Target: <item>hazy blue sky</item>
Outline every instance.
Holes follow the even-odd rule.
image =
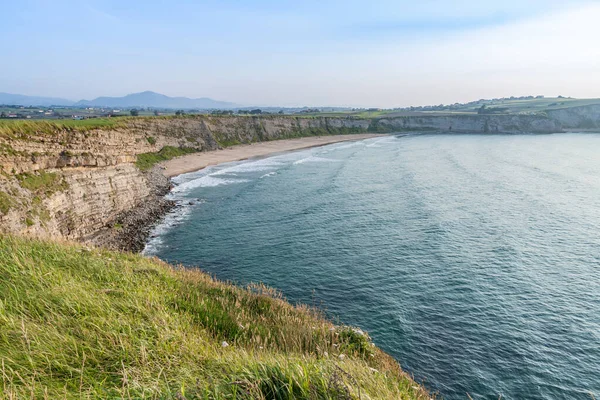
[[[32,0],[4,1],[0,1],[2,50],[0,61],[0,91],[33,95],[55,96],[77,99],[152,90],[173,96],[208,97],[251,105],[311,105],[396,106],[461,102],[482,98],[536,94],[600,98],[600,2],[579,0],[544,0],[464,1],[340,0],[252,1],[230,0],[200,1]]]

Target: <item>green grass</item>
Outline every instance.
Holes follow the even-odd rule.
[[[571,99],[565,98],[561,99],[557,98],[546,98],[542,99],[522,100],[507,100],[497,101],[493,103],[493,106],[507,108],[509,113],[533,113],[548,110],[585,106],[589,105],[600,104],[600,99]]]
[[[121,117],[117,118],[97,118],[81,120],[72,120],[64,119],[35,121],[21,120],[8,120],[4,119],[0,120],[0,135],[10,137],[24,135],[30,135],[42,133],[47,134],[55,134],[64,131],[75,131],[84,132],[96,129],[112,129],[120,127],[126,127],[130,118],[126,117]]]
[[[488,100],[483,103],[477,104],[465,104],[455,108],[447,108],[443,110],[435,111],[426,111],[422,110],[418,111],[400,110],[379,110],[375,111],[363,110],[308,113],[294,116],[301,118],[330,117],[336,117],[341,118],[348,117],[364,119],[392,118],[406,116],[431,115],[432,116],[465,115],[476,115],[479,107],[483,104],[491,108],[506,108],[504,113],[513,114],[532,114],[543,113],[543,111],[600,104],[600,99],[546,98],[539,99],[520,99]]]
[[[7,214],[10,209],[12,208],[13,204],[13,202],[12,197],[8,194],[4,192],[0,191],[0,214],[3,215]]]
[[[357,111],[333,111],[308,113],[287,115],[287,117],[300,118],[319,118],[323,117],[334,118],[344,118],[367,119],[384,117],[393,112],[392,110],[384,110],[374,111],[361,110]]]
[[[136,165],[140,170],[145,171],[151,169],[155,165],[160,162],[169,160],[174,158],[180,156],[193,153],[198,150],[191,148],[180,148],[169,146],[164,146],[159,152],[143,153],[138,155],[137,158]]]
[[[235,138],[230,139],[226,138],[221,138],[221,136],[219,133],[215,133],[214,135],[217,139],[218,144],[222,147],[229,147],[237,145],[242,144],[242,143],[239,139]]]
[[[47,196],[59,191],[63,191],[67,189],[68,185],[58,173],[49,173],[44,171],[40,171],[36,173],[26,173],[17,175],[16,177],[19,182],[20,186],[37,194],[44,194]]]
[[[4,143],[0,143],[0,154],[2,155],[15,156],[26,156],[31,155],[26,152],[22,151],[18,151],[14,149],[8,144]]]
[[[78,399],[84,398],[237,399],[390,399],[429,398],[428,394],[405,374],[391,358],[372,345],[367,335],[347,327],[334,326],[315,311],[303,306],[293,307],[271,289],[258,285],[241,288],[216,281],[200,271],[173,268],[157,260],[136,255],[91,249],[71,244],[61,244],[0,235],[0,398]]]
[[[162,116],[139,116],[137,117],[125,116],[106,118],[93,118],[81,120],[61,119],[28,120],[16,119],[0,119],[0,136],[16,137],[23,136],[28,136],[38,134],[56,134],[64,131],[79,132],[85,132],[96,129],[104,129],[108,130],[120,128],[126,128],[135,123],[152,120],[187,119],[202,118],[207,116],[198,114],[194,115],[176,116],[172,115]],[[150,137],[147,140],[151,145],[154,138]]]

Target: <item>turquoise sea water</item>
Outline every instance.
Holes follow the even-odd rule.
[[[171,196],[184,204],[157,228],[145,251],[171,262],[200,267],[222,279],[242,283],[261,281],[280,289],[290,301],[320,305],[335,319],[368,330],[378,345],[398,359],[403,368],[447,399],[485,399],[585,399],[600,398],[600,134],[563,134],[559,135],[402,135],[333,145],[261,159],[222,165],[176,178],[177,185]]]

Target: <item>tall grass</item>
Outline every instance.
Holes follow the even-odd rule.
[[[112,129],[122,127],[126,127],[130,118],[126,117],[121,117],[117,118],[98,118],[79,120],[42,120],[38,121],[22,120],[0,120],[0,136],[8,136],[10,137],[24,135],[30,135],[42,133],[47,134],[54,134],[63,131],[75,131],[84,132],[95,129]]]
[[[218,282],[202,272],[171,267],[157,260],[136,255],[91,249],[76,245],[52,243],[13,237],[0,237],[0,398],[56,398],[275,399],[373,399],[428,398],[427,393],[402,372],[396,363],[372,345],[366,335],[347,327],[334,326],[310,308],[292,306],[271,290],[260,285],[241,288]]]

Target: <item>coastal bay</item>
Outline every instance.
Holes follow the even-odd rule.
[[[182,205],[158,227],[145,252],[177,265],[197,266],[221,279],[238,283],[263,282],[282,291],[292,303],[315,304],[327,310],[328,316],[365,329],[382,349],[396,358],[405,370],[445,399],[484,398],[531,399],[585,399],[600,392],[600,353],[596,344],[600,325],[599,250],[600,165],[597,155],[600,139],[598,134],[516,135],[444,135],[404,134],[308,149],[255,160],[221,164],[173,178],[175,186],[169,197]]]
[[[165,176],[170,178],[179,175],[199,170],[211,165],[215,165],[228,162],[244,160],[251,158],[267,156],[271,154],[322,146],[335,143],[368,139],[385,136],[381,134],[350,134],[348,135],[336,135],[296,138],[264,142],[259,142],[248,144],[236,145],[218,150],[214,150],[191,154],[176,158],[162,163],[163,173]]]

